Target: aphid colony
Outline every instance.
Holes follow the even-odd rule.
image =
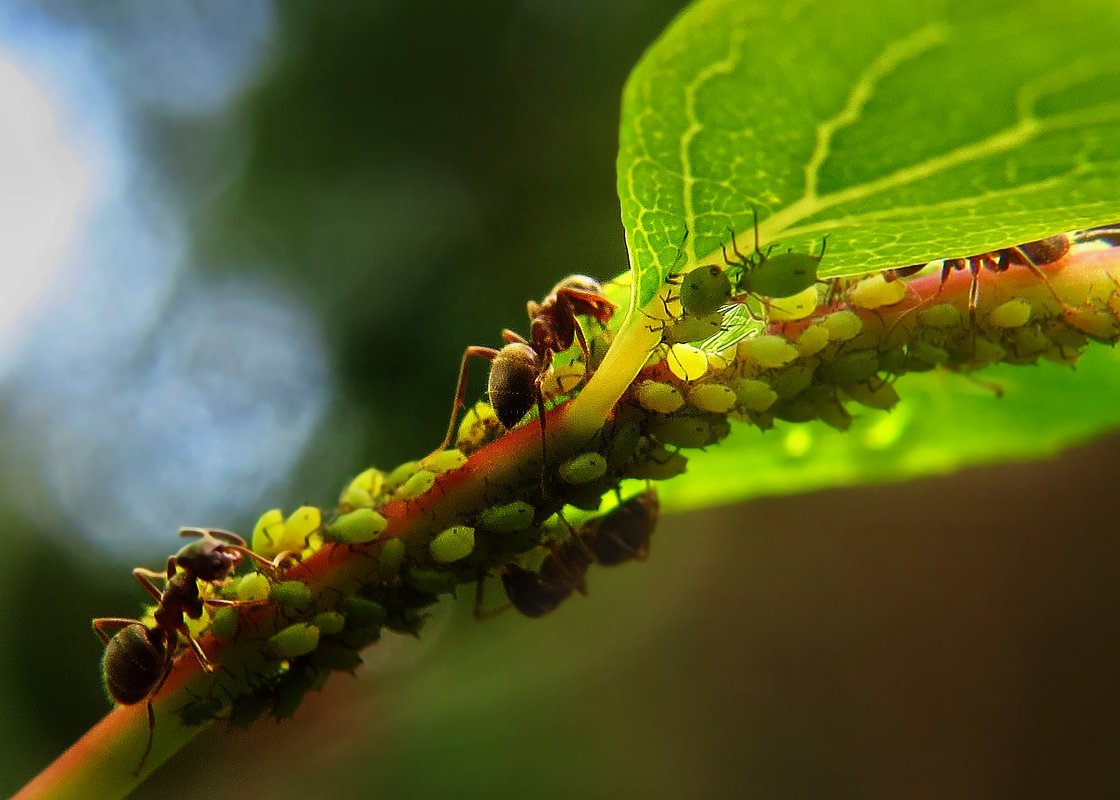
[[[102,667],[107,693],[116,704],[147,706],[148,738],[135,771],[140,772],[151,750],[157,719],[152,704],[167,680],[177,657],[189,648],[208,675],[207,689],[178,711],[188,725],[220,717],[245,726],[266,712],[280,719],[292,715],[306,691],[320,687],[332,671],[353,672],[361,662],[360,649],[379,639],[384,629],[417,636],[430,606],[462,584],[476,584],[480,602],[483,581],[499,580],[511,607],[532,618],[552,611],[573,592],[586,593],[586,575],[593,562],[607,567],[646,557],[658,514],[657,494],[650,487],[603,512],[585,513],[574,527],[554,512],[564,504],[557,499],[547,511],[520,500],[492,503],[412,540],[382,537],[393,509],[416,503],[432,492],[438,477],[460,470],[467,460],[461,451],[448,449],[386,473],[370,468],[345,486],[337,508],[327,520],[318,508],[304,506],[286,517],[275,508],[260,517],[249,544],[233,532],[184,528],[182,535],[200,537],[169,558],[165,572],[137,568],[133,574],[157,604],[143,618],[96,618],[92,626],[106,644]],[[317,583],[307,568],[316,554],[326,550],[350,551],[361,570],[357,582],[340,573],[333,582]],[[562,479],[581,486],[602,478],[605,473],[591,458],[579,457],[565,461]],[[220,671],[212,667],[212,657],[225,643],[249,639],[257,644],[243,651],[235,664],[224,658]],[[329,566],[338,554],[324,551],[317,563]],[[255,568],[238,576],[236,566],[250,563]]]
[[[1089,340],[1113,343],[1120,337],[1120,274],[1103,272],[1092,263],[1094,250],[1120,243],[1120,228],[1109,226],[1066,235],[1059,235],[988,253],[890,270],[862,278],[825,281],[817,279],[818,256],[790,253],[784,278],[776,278],[767,271],[778,259],[756,245],[750,257],[740,252],[732,235],[723,250],[724,264],[699,266],[681,275],[662,295],[663,314],[650,321],[650,331],[660,331],[662,341],[628,393],[629,402],[661,418],[645,422],[645,429],[673,447],[701,446],[723,435],[722,419],[745,421],[766,430],[777,420],[801,422],[817,419],[842,430],[853,424],[848,402],[885,410],[899,401],[892,381],[902,374],[942,367],[969,372],[993,363],[1034,364],[1041,358],[1071,365]],[[968,271],[968,289],[950,283],[954,272]],[[764,312],[761,318],[743,304],[753,302]]]
[[[210,677],[201,694],[177,711],[188,724],[218,717],[246,725],[265,712],[289,717],[308,690],[320,687],[331,671],[352,672],[361,662],[359,651],[387,630],[416,635],[439,596],[475,584],[480,616],[484,581],[499,580],[510,605],[530,618],[550,613],[572,594],[585,592],[588,569],[644,559],[658,518],[657,495],[647,482],[675,477],[686,469],[685,450],[712,446],[730,433],[730,420],[766,428],[778,421],[821,420],[841,430],[852,425],[848,402],[885,410],[896,404],[895,376],[942,366],[968,371],[995,362],[1031,364],[1042,358],[1071,364],[1088,340],[1120,340],[1120,275],[1091,265],[1091,249],[1117,246],[1120,230],[1114,225],[942,263],[940,273],[908,267],[857,280],[819,282],[816,270],[824,254],[772,253],[759,247],[756,225],[754,252],[744,255],[732,236],[721,265],[697,267],[668,284],[661,301],[665,314],[655,322],[663,340],[600,430],[577,451],[543,452],[549,405],[588,378],[608,341],[614,307],[594,280],[577,275],[560,282],[541,303],[529,303],[530,339],[505,330],[503,349],[471,347],[464,354],[449,432],[441,449],[386,473],[368,468],[346,485],[333,512],[306,506],[285,517],[278,509],[262,514],[248,543],[230,532],[191,528],[182,533],[197,538],[173,555],[161,573],[139,568],[133,574],[157,604],[148,617],[94,619],[94,628],[106,644],[103,673],[108,693],[118,704],[147,706],[149,734],[138,772],[150,752],[156,723],[153,705],[179,655],[189,648]],[[490,359],[489,402],[476,403],[456,428],[456,413],[465,400],[467,362],[473,355]],[[536,407],[542,451],[514,452],[502,436]],[[241,646],[212,673],[211,661],[224,643]],[[953,271],[971,273],[967,293],[949,286]],[[563,364],[560,357],[578,344],[579,358]],[[585,334],[578,316],[601,327]],[[633,490],[626,480],[646,481],[644,490]],[[239,564],[252,564],[253,570],[235,576]]]

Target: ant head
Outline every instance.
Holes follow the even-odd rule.
[[[555,294],[561,290],[566,289],[573,289],[594,294],[602,294],[603,288],[601,284],[595,279],[585,275],[574,274],[564,278],[551,289],[550,295]]]
[[[224,579],[242,558],[242,554],[238,546],[226,544],[206,534],[205,536],[182,547],[174,557],[175,563],[183,569],[204,582],[209,582]]]

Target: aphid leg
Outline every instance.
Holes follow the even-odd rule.
[[[1004,397],[1004,389],[1000,383],[979,378],[969,373],[965,373],[965,377],[972,383],[982,389],[992,392],[997,399]]]
[[[459,409],[463,408],[468,376],[468,362],[471,357],[480,357],[492,362],[497,356],[499,351],[493,348],[478,346],[470,346],[465,349],[460,368],[456,392],[448,428],[445,438],[440,446],[436,448],[436,452],[448,449],[452,442],[455,434],[455,424]]]

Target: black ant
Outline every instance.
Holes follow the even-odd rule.
[[[593,562],[610,567],[632,560],[644,560],[648,555],[651,537],[659,517],[659,503],[656,491],[651,487],[644,492],[628,499],[601,517],[587,522],[567,541],[552,549],[535,572],[513,564],[503,567],[501,575],[502,584],[510,603],[520,614],[536,619],[552,612],[574,592],[586,594],[586,573]],[[481,585],[476,600],[476,617],[485,616],[481,608]]]
[[[586,594],[585,576],[592,562],[592,558],[585,544],[576,538],[555,548],[547,555],[537,573],[514,564],[508,565],[503,570],[501,578],[505,592],[511,604],[520,613],[531,618],[537,618],[552,612],[575,591]]]
[[[602,285],[588,276],[574,275],[561,280],[540,303],[529,301],[527,307],[531,328],[529,340],[510,330],[503,330],[502,338],[508,343],[499,350],[481,346],[468,346],[463,355],[451,418],[445,439],[438,449],[446,449],[452,443],[458,409],[463,407],[468,374],[468,362],[471,357],[482,357],[492,362],[488,382],[488,395],[499,421],[507,430],[517,424],[536,403],[542,434],[542,460],[544,460],[545,412],[541,383],[547,374],[555,355],[565,351],[577,341],[584,355],[585,377],[590,364],[590,353],[586,338],[576,318],[580,315],[589,316],[606,326],[615,311],[615,305],[602,294]]]
[[[982,268],[995,273],[1005,272],[1012,266],[1024,266],[1045,284],[1060,305],[1067,306],[1057,295],[1046,277],[1038,268],[1058,261],[1070,250],[1071,239],[1064,233],[1019,245],[961,258],[946,259],[942,262],[940,284],[944,285],[954,270],[968,270],[971,274],[968,304],[970,314],[974,319],[979,297],[979,273]],[[925,268],[928,264],[916,264],[884,270],[882,274],[885,281],[890,282],[913,275]]]
[[[153,628],[133,618],[98,618],[91,621],[94,629],[106,646],[101,665],[107,690],[115,701],[122,705],[133,705],[146,700],[148,720],[148,740],[136,774],[143,768],[153,743],[155,721],[153,701],[168,677],[178,653],[180,635],[186,639],[204,669],[211,673],[214,668],[187,626],[185,618],[201,619],[204,606],[232,606],[268,602],[229,600],[201,597],[198,582],[214,583],[228,577],[237,563],[247,556],[259,562],[271,572],[292,555],[284,552],[271,562],[250,550],[243,538],[231,532],[213,529],[183,528],[179,535],[201,537],[182,548],[168,559],[165,573],[138,567],[131,574],[157,602]],[[161,591],[152,580],[161,578],[166,583]],[[118,629],[110,638],[106,630]]]
[[[630,560],[644,561],[648,556],[651,538],[659,517],[659,502],[656,490],[651,487],[644,492],[628,499],[600,518],[589,522],[580,533],[586,536],[587,545],[593,553],[595,562],[603,566],[614,566]]]

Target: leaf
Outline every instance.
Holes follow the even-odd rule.
[[[1115,190],[1120,181],[1120,87],[1120,4],[1090,0],[1014,2],[1008,1],[791,4],[774,0],[702,0],[686,10],[648,51],[632,73],[624,92],[618,167],[618,188],[640,306],[655,296],[683,246],[686,263],[716,258],[731,229],[749,246],[753,206],[758,208],[761,244],[814,252],[826,234],[829,248],[820,274],[834,276],[983,252],[1059,232],[1111,222],[1119,216]]]
[[[843,275],[976,253],[1120,219],[1116,188],[1120,183],[1120,98],[1120,5],[1103,2],[899,2],[868,4],[791,4],[767,1],[702,0],[684,11],[635,67],[624,92],[617,182],[639,306],[650,302],[677,261],[722,263],[720,248],[735,230],[740,249],[753,248],[752,209],[758,207],[760,245],[816,252],[824,235],[829,239],[821,276]],[[765,433],[744,428],[710,452],[690,459],[689,471],[663,488],[666,508],[695,507],[755,496],[876,480],[903,479],[993,459],[1039,457],[1120,425],[1120,376],[1117,353],[1091,347],[1075,371],[1063,366],[1001,367],[982,376],[1007,392],[1002,400],[962,375],[943,372],[904,376],[896,385],[903,401],[892,413],[865,410],[847,434],[817,424],[785,424]]]

